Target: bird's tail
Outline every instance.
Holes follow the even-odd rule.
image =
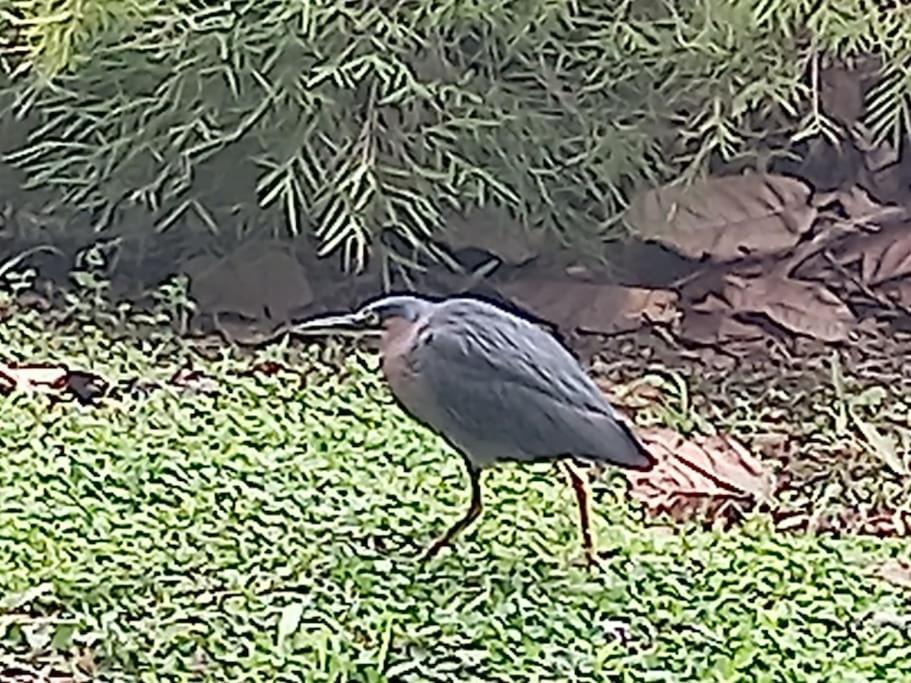
[[[629,469],[634,469],[642,471],[650,471],[658,462],[654,455],[648,450],[639,438],[633,431],[628,424],[621,420],[618,420],[617,424],[624,433],[636,454],[635,461],[628,465]]]
[[[647,472],[659,463],[658,461],[645,446],[628,424],[622,420],[617,420],[617,426],[620,428],[630,445],[630,452],[636,454],[626,466],[632,470],[639,470],[643,472]]]
[[[611,435],[597,453],[591,453],[585,458],[594,462],[609,464],[627,469],[631,469],[646,472],[650,470],[657,464],[657,460],[644,445],[631,428],[622,418],[617,417],[611,420]]]

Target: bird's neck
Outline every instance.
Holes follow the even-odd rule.
[[[384,357],[395,356],[400,356],[408,353],[414,341],[415,336],[419,328],[419,324],[409,321],[404,318],[394,318],[387,321],[381,346],[381,350]]]
[[[407,383],[413,374],[411,353],[421,325],[402,318],[396,318],[386,322],[386,330],[381,343],[382,366],[384,374],[391,385],[397,386],[402,383]]]

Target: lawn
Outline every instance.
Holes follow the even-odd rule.
[[[91,324],[48,330],[36,315],[20,313],[0,324],[0,361],[59,361],[98,373],[115,385],[112,395],[90,406],[17,392],[0,399],[0,678],[12,680],[49,666],[93,680],[482,681],[835,681],[908,680],[911,675],[911,643],[899,624],[908,611],[906,591],[870,576],[876,564],[906,552],[903,541],[778,534],[759,516],[727,531],[649,520],[625,497],[622,477],[610,476],[595,484],[595,519],[602,548],[612,551],[599,573],[580,567],[573,494],[548,466],[499,468],[485,478],[485,512],[477,526],[424,567],[415,560],[419,549],[460,515],[469,497],[460,459],[441,440],[409,421],[392,403],[370,354],[342,349],[279,345],[251,354],[215,349],[208,360],[177,339],[159,335],[111,340]],[[175,385],[170,377],[189,360],[204,374]],[[268,373],[255,362],[281,362],[285,369]]]

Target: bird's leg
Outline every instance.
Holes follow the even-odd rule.
[[[579,521],[584,553],[588,566],[598,565],[595,551],[595,546],[590,524],[590,509],[588,488],[584,480],[569,461],[562,461],[562,465],[569,478],[576,497],[579,510]]]
[[[446,533],[434,542],[425,552],[422,557],[422,561],[426,561],[436,555],[442,548],[450,543],[454,538],[474,521],[480,515],[482,508],[480,479],[481,477],[480,470],[466,462],[468,472],[471,484],[471,500],[469,508],[465,515],[457,522],[448,529]]]

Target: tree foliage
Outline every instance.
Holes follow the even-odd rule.
[[[9,114],[37,117],[25,143],[7,159],[25,172],[30,184],[55,189],[61,205],[93,213],[103,226],[122,205],[142,206],[162,229],[192,219],[216,230],[228,224],[317,236],[322,254],[340,251],[348,264],[362,265],[381,231],[390,229],[416,246],[444,230],[447,212],[489,205],[504,207],[525,225],[569,234],[613,226],[633,189],[649,183],[699,175],[718,162],[765,160],[790,153],[796,140],[836,133],[837,126],[819,106],[819,60],[877,57],[883,67],[865,108],[866,123],[880,139],[906,135],[911,107],[911,23],[908,12],[871,1],[705,0],[695,3],[638,0],[489,2],[274,0],[16,0],[0,14],[4,63],[10,76],[2,93]]]

